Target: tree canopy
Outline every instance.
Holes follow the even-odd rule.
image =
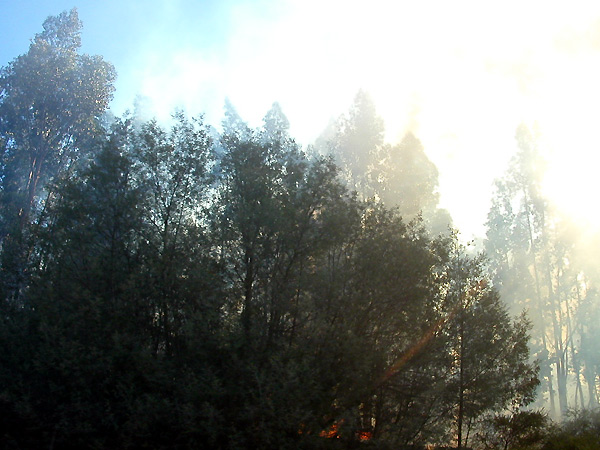
[[[77,11],[74,9],[46,20],[43,25],[44,31],[35,36],[27,53],[18,57],[0,71],[0,141],[3,145],[0,154],[0,216],[2,220],[0,228],[1,251],[0,257],[3,261],[3,297],[19,299],[26,282],[27,263],[31,253],[33,236],[30,224],[39,221],[39,215],[51,193],[49,186],[57,177],[66,176],[77,161],[89,151],[92,142],[98,131],[98,118],[107,108],[113,92],[114,68],[100,57],[77,53],[81,44],[80,36],[82,25],[78,18]]]
[[[277,102],[266,114],[261,127],[252,130],[228,102],[220,134],[202,119],[177,112],[168,128],[154,120],[143,122],[126,116],[99,124],[112,92],[113,68],[101,58],[78,54],[81,25],[76,10],[49,18],[27,52],[2,70],[0,104],[1,172],[0,179],[1,256],[0,375],[0,441],[5,448],[253,448],[422,448],[428,444],[467,446],[496,413],[511,411],[515,418],[534,398],[538,365],[528,357],[529,322],[525,315],[511,316],[486,268],[487,260],[460,245],[456,234],[432,232],[432,219],[437,213],[437,172],[417,138],[409,133],[397,147],[383,143],[383,125],[366,93],[360,92],[348,116],[340,121],[331,155],[308,155],[290,135],[288,120]]]

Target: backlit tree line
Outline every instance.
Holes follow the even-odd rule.
[[[288,121],[277,103],[265,115],[262,127],[251,129],[228,103],[220,133],[199,118],[176,112],[170,125],[140,121],[133,114],[114,119],[105,114],[113,92],[114,68],[100,57],[79,53],[81,25],[75,9],[47,19],[27,51],[0,72],[0,359],[0,440],[4,448],[419,448],[427,444],[496,448],[541,443],[548,423],[544,413],[522,409],[537,399],[538,363],[530,357],[529,338],[540,363],[541,392],[566,410],[567,380],[579,380],[574,391],[581,405],[594,399],[597,364],[583,342],[595,339],[597,321],[582,319],[583,307],[595,314],[592,285],[573,265],[557,227],[551,226],[530,180],[516,168],[500,187],[489,219],[489,260],[460,244],[447,212],[438,208],[437,172],[416,136],[408,133],[397,146],[383,142],[383,126],[368,95],[360,91],[351,109],[317,145],[303,150],[290,135]],[[513,315],[499,294],[543,306],[534,313]]]
[[[516,137],[519,149],[504,177],[496,181],[496,188],[488,218],[486,246],[495,285],[514,310],[528,309],[533,325],[531,347],[540,364],[541,383],[538,404],[543,405],[554,418],[564,418],[570,408],[597,408],[600,367],[600,353],[596,345],[600,340],[600,298],[597,290],[599,279],[597,251],[600,236],[591,233],[583,227],[561,214],[543,194],[542,187],[545,166],[535,131],[522,126],[517,129]]]

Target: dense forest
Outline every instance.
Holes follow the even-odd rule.
[[[460,241],[448,212],[439,208],[438,173],[416,135],[408,132],[398,144],[384,143],[384,124],[367,92],[359,91],[349,111],[332,124],[314,145],[304,149],[289,135],[289,122],[277,103],[265,114],[262,126],[254,130],[228,102],[219,131],[199,117],[176,111],[170,124],[142,120],[135,112],[116,118],[107,110],[114,90],[115,70],[103,57],[80,54],[81,24],[75,10],[48,18],[26,52],[0,71],[0,357],[0,441],[5,449],[153,448],[277,449],[470,447],[483,449],[598,448],[600,423],[597,386],[600,367],[600,307],[594,262],[580,251],[572,226],[544,199],[539,186],[543,167],[534,132],[522,126],[516,131],[520,150],[497,187],[489,215],[484,253]]]

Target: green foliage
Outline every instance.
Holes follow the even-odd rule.
[[[513,411],[515,412],[495,415],[485,418],[481,425],[475,440],[483,449],[515,450],[518,449],[523,450],[540,448],[543,443],[547,440],[551,430],[551,425],[550,420],[546,414],[540,411]]]
[[[375,199],[390,208],[396,207],[407,223],[421,216],[432,235],[448,234],[452,220],[447,210],[439,209],[438,176],[437,169],[427,156],[421,143],[412,132],[408,132],[397,145],[384,144],[384,122],[377,114],[374,103],[367,93],[361,90],[357,94],[348,113],[340,117],[320,139],[317,146],[323,154],[331,154],[340,168],[342,177],[351,189],[355,190],[361,199]]]
[[[0,141],[3,145],[0,152],[0,238],[3,242],[0,260],[2,267],[2,300],[19,301],[27,282],[28,265],[35,239],[35,229],[29,225],[37,221],[46,201],[53,194],[47,188],[50,181],[66,174],[77,160],[89,151],[91,141],[98,131],[97,120],[107,107],[113,93],[114,68],[99,57],[79,54],[81,24],[77,15],[77,10],[55,16],[44,21],[44,31],[35,36],[27,53],[18,57],[0,71]]]
[[[597,410],[582,410],[580,411],[571,411],[566,421],[552,433],[547,441],[542,447],[543,450],[590,450],[600,448],[600,412]]]
[[[436,167],[428,158],[421,143],[410,131],[404,137],[400,143],[394,146],[385,146],[381,149],[378,162],[374,170],[373,178],[379,180],[377,194],[387,206],[397,206],[405,218],[415,218],[422,212],[429,217],[436,208],[439,200],[438,187],[438,172]],[[449,223],[444,224],[448,228]]]
[[[289,134],[289,122],[276,103],[265,116],[263,126],[252,131],[228,103],[220,139],[201,121],[177,112],[168,131],[155,121],[115,120],[106,131],[92,129],[109,96],[111,79],[99,64],[83,92],[65,82],[53,110],[37,100],[17,115],[18,95],[9,91],[0,104],[2,131],[3,294],[19,301],[4,302],[0,323],[0,410],[7,419],[0,427],[0,440],[6,448],[253,448],[423,448],[426,443],[451,443],[453,423],[474,422],[484,415],[529,402],[536,383],[535,366],[528,362],[528,322],[510,317],[484,271],[483,259],[464,255],[452,237],[431,237],[423,220],[405,221],[406,212],[350,192],[343,179],[351,169],[366,189],[381,144],[383,127],[366,95],[360,94],[338,137],[344,166],[340,171],[331,158],[307,156]],[[77,54],[80,24],[74,11],[48,20],[29,51],[6,70],[4,80],[24,82],[20,64],[33,63],[41,50],[66,60],[65,79],[76,78],[85,59]],[[410,206],[435,198],[436,173],[415,138],[407,139],[397,169],[399,191],[407,192],[418,178],[429,192]],[[34,143],[23,123],[20,136],[8,124],[23,120],[53,132]],[[83,110],[66,129],[59,129],[78,104]],[[36,99],[40,92],[23,83],[22,94]],[[46,158],[40,166],[24,164],[37,156]],[[4,275],[22,273],[18,285]],[[39,113],[51,120],[36,125]],[[38,169],[34,183],[27,177]],[[88,101],[98,109],[85,110]],[[31,206],[24,217],[19,210]]]
[[[370,178],[370,168],[376,162],[379,149],[383,144],[384,132],[384,122],[377,114],[374,102],[366,92],[361,89],[357,94],[347,115],[341,117],[338,123],[335,137],[330,150],[335,157],[351,187],[367,197],[373,195],[372,184]]]
[[[106,108],[113,92],[114,68],[99,57],[79,54],[81,24],[77,16],[77,10],[54,17],[50,17],[44,24],[44,31],[36,36],[26,54],[18,57],[1,71],[0,88],[3,95],[0,104],[0,131],[5,141],[2,163],[4,171],[3,178],[8,176],[17,189],[26,189],[27,202],[32,202],[39,193],[41,186],[78,157],[79,146],[92,136],[95,129],[95,121]]]

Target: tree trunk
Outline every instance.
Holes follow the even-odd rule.
[[[244,299],[243,310],[241,314],[241,318],[245,341],[245,346],[250,343],[251,335],[250,337],[252,316],[253,300],[254,269],[254,256],[252,248],[247,248],[246,250],[244,259],[246,268],[244,279]]]

